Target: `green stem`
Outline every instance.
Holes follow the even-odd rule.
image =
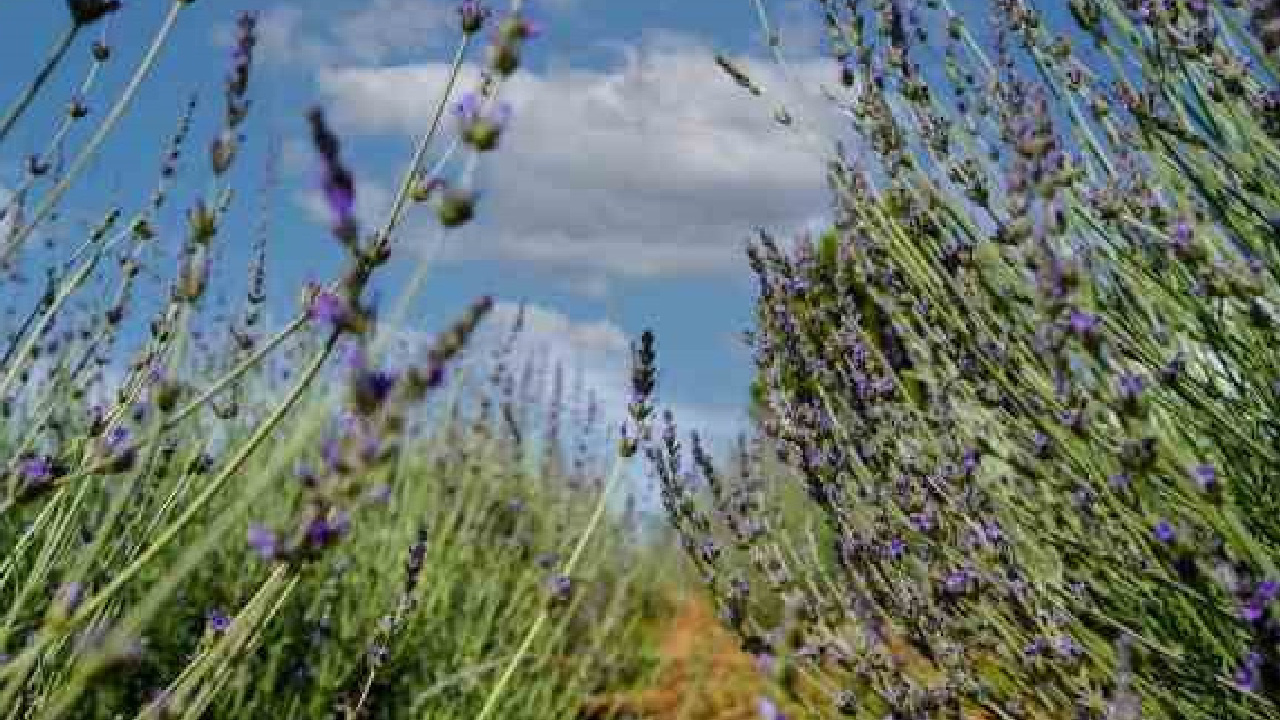
[[[130,81],[92,137],[73,161],[64,177],[43,197],[30,222],[18,229],[0,252],[0,265],[6,264],[39,224],[50,215],[60,200],[87,165],[132,101],[143,81],[155,64],[160,53],[175,25],[181,9],[188,4],[187,0],[172,0],[169,11],[146,54],[136,69]]]
[[[289,394],[245,442],[230,461],[185,510],[135,561],[118,573],[102,590],[86,601],[68,622],[67,627],[77,627],[102,608],[179,534],[201,511],[221,488],[244,464],[282,420],[308,387],[336,346],[338,336],[334,333],[312,360]],[[137,632],[145,621],[189,572],[195,568],[199,559],[222,533],[212,533],[191,549],[165,574],[164,578],[126,618],[122,620],[105,643],[107,647]],[[66,712],[85,689],[94,674],[101,669],[104,658],[93,658],[66,684],[61,700],[47,717],[56,718]],[[34,644],[15,660],[16,665],[44,650],[47,641]],[[0,707],[12,701],[21,683],[11,682],[0,702]]]
[[[0,143],[2,143],[23,113],[27,110],[31,103],[59,65],[83,26],[73,22],[64,31],[44,65],[0,121]]]
[[[400,184],[394,201],[383,226],[376,237],[375,245],[380,248],[386,246],[392,233],[401,219],[413,188],[415,177],[420,170],[427,151],[438,130],[448,99],[452,92],[460,73],[463,58],[470,41],[471,35],[464,35],[455,52],[443,97],[437,105],[430,128],[417,146]]]
[[[537,636],[550,617],[550,611],[545,606],[533,622],[520,645],[487,697],[485,702],[475,720],[488,720],[495,710],[505,688],[513,676],[518,666],[527,654]],[[588,523],[563,569],[563,574],[568,576],[572,574],[602,518],[609,498],[622,476],[623,461],[621,457],[615,460],[611,474],[601,493]]]

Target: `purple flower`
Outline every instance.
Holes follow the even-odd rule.
[[[1193,230],[1190,224],[1184,221],[1180,221],[1174,228],[1171,234],[1172,244],[1175,249],[1181,250],[1186,248],[1189,244],[1193,235]]]
[[[1161,520],[1155,526],[1153,531],[1156,538],[1162,542],[1167,543],[1173,542],[1175,538],[1175,532],[1173,527],[1167,520]]]
[[[465,120],[479,118],[480,97],[474,92],[468,92],[463,94],[455,104],[453,108],[454,112],[461,119]]]
[[[1038,431],[1033,435],[1032,443],[1035,456],[1041,458],[1047,458],[1050,448],[1050,438],[1042,432]]]
[[[935,525],[932,513],[928,512],[917,512],[910,515],[910,523],[917,531],[926,532],[932,529]]]
[[[348,513],[341,511],[331,513],[315,514],[306,527],[306,537],[309,544],[316,549],[320,549],[330,546],[344,535],[349,528],[350,523]]]
[[[1054,648],[1061,658],[1073,658],[1077,656],[1081,653],[1081,649],[1069,635],[1059,635],[1054,640]]]
[[[108,451],[113,452],[119,450],[124,443],[129,439],[129,429],[123,426],[116,426],[109,433],[106,440],[106,444]]]
[[[371,369],[364,348],[354,343],[347,357],[347,363],[353,374],[351,387],[353,399],[357,409],[361,414],[370,415],[380,407],[389,397],[399,378],[398,374],[391,372]]]
[[[557,604],[567,602],[571,593],[573,587],[571,578],[562,574],[554,574],[548,582],[548,587],[552,602]]]
[[[271,560],[275,557],[278,550],[278,540],[275,532],[258,525],[254,525],[249,528],[247,535],[248,545],[265,560]]]
[[[779,710],[777,706],[773,701],[766,697],[762,696],[757,698],[757,708],[759,716],[762,720],[787,720],[787,716]]]
[[[1261,655],[1254,651],[1250,651],[1245,657],[1243,663],[1237,670],[1234,676],[1234,682],[1239,689],[1243,691],[1251,692],[1255,690],[1257,685],[1258,676],[1257,672],[1261,665],[1263,659]]]
[[[1269,579],[1259,584],[1251,597],[1244,605],[1241,610],[1241,617],[1250,622],[1258,622],[1263,616],[1268,607],[1280,593],[1280,583]]]
[[[60,587],[57,596],[57,601],[61,612],[68,615],[74,612],[79,605],[83,595],[84,586],[79,581],[70,581]]]
[[[949,573],[944,581],[945,588],[948,592],[955,593],[963,593],[967,588],[972,575],[967,570],[957,570]]]
[[[876,392],[883,396],[887,396],[892,393],[897,384],[892,377],[886,375],[878,378],[873,382],[873,387]]]
[[[231,618],[223,611],[215,608],[208,613],[206,618],[208,628],[216,633],[224,633],[230,628],[231,622]]]
[[[1259,606],[1255,601],[1251,600],[1242,607],[1241,612],[1241,617],[1247,621],[1253,623],[1258,622],[1262,617],[1265,608]]]
[[[1096,331],[1101,322],[1097,315],[1079,310],[1072,310],[1069,319],[1069,324],[1071,329],[1075,334],[1083,339],[1091,337]]]
[[[30,484],[40,484],[49,481],[53,475],[53,464],[47,456],[38,456],[28,458],[21,463],[21,473],[27,480]]]
[[[365,462],[373,462],[378,459],[378,456],[383,449],[383,439],[373,434],[368,434],[361,443],[360,450],[360,459]]]
[[[473,91],[465,94],[453,109],[460,119],[462,140],[477,151],[489,151],[497,146],[498,140],[511,116],[511,109],[508,103],[502,102],[487,112],[482,112],[481,107],[483,101]]]
[[[328,469],[333,472],[337,472],[342,471],[345,467],[342,442],[339,437],[329,437],[323,444],[321,450],[321,455]]]
[[[1119,395],[1122,401],[1127,402],[1131,402],[1136,401],[1145,387],[1145,383],[1142,377],[1133,373],[1125,373],[1120,376],[1118,383]]]
[[[322,186],[328,206],[334,218],[334,233],[343,243],[352,244],[356,241],[358,232],[354,217],[355,186],[352,174],[343,164],[340,157],[340,143],[336,135],[329,129],[322,110],[316,108],[309,115],[313,144],[321,158],[323,174]]]
[[[379,404],[386,399],[397,380],[396,373],[385,371],[373,371],[361,375],[358,380],[361,388],[368,392],[369,396],[375,399]]]
[[[311,318],[328,324],[336,328],[345,325],[350,318],[350,312],[346,301],[333,291],[321,288],[316,291],[309,305],[308,313]]]
[[[1207,492],[1214,490],[1217,486],[1217,474],[1214,466],[1205,462],[1193,469],[1193,476],[1201,490]]]
[[[901,537],[894,537],[890,542],[887,549],[888,556],[895,559],[901,558],[906,548],[906,543]]]
[[[1263,602],[1269,603],[1275,600],[1280,593],[1280,582],[1273,580],[1266,580],[1259,584],[1255,592],[1255,597],[1262,599]]]
[[[491,15],[491,10],[483,5],[479,0],[463,0],[458,7],[462,31],[466,34],[470,35],[474,34],[480,30],[484,22]]]
[[[994,544],[1000,542],[1003,538],[1003,534],[1001,529],[997,523],[993,521],[988,521],[984,526],[984,533],[987,541]]]
[[[351,222],[354,217],[354,188],[349,184],[338,181],[333,178],[326,177],[323,186],[326,202],[335,220],[336,224],[341,225]]]

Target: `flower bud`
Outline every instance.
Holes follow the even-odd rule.
[[[451,228],[458,227],[467,223],[473,218],[476,193],[469,190],[448,188],[443,190],[436,207],[436,213],[441,224],[445,227]]]
[[[539,32],[537,26],[528,20],[514,15],[509,15],[502,20],[497,30],[497,35],[500,42],[514,44],[537,36]]]
[[[491,12],[488,8],[484,7],[479,0],[463,0],[458,9],[462,33],[466,35],[473,35],[479,32],[482,28],[485,20],[490,16]]]
[[[89,25],[120,9],[123,4],[118,0],[68,0],[68,7],[73,23],[82,26]]]
[[[197,201],[196,206],[188,212],[188,224],[189,236],[192,242],[198,245],[206,245],[216,233],[217,228],[215,214],[201,201]]]
[[[478,118],[469,124],[462,130],[462,140],[476,150],[482,152],[492,150],[497,146],[502,127],[488,118]]]
[[[167,413],[175,409],[182,395],[183,388],[181,383],[170,378],[160,381],[156,387],[156,401],[158,409],[162,412]]]
[[[520,62],[519,53],[513,43],[500,43],[490,47],[489,54],[489,67],[499,76],[505,78],[513,74],[518,69]]]
[[[233,132],[229,129],[224,129],[210,145],[210,155],[211,165],[215,175],[221,175],[229,169],[235,157],[237,148],[237,141]]]
[[[195,245],[184,259],[175,287],[175,299],[184,302],[195,302],[202,296],[207,286],[209,270],[209,262],[207,245]]]

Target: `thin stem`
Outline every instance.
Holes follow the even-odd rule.
[[[22,115],[51,76],[53,72],[61,62],[83,25],[73,22],[64,31],[44,65],[0,121],[0,143],[2,143]]]
[[[39,157],[42,161],[46,161],[57,152],[61,152],[62,145],[75,120],[68,112],[64,114],[57,129],[48,143],[45,150]],[[28,173],[22,185],[10,193],[10,198],[0,210],[0,215],[11,212],[24,192],[33,187],[37,178],[34,174]],[[103,65],[102,61],[96,61],[91,66],[80,85],[76,91],[77,96],[83,97],[87,95],[99,76]],[[0,136],[0,143],[4,138]]]
[[[437,105],[429,130],[419,142],[399,186],[397,193],[387,217],[375,240],[375,247],[385,247],[389,242],[390,236],[403,216],[416,178],[429,147],[437,132],[449,98],[458,79],[464,55],[470,42],[471,35],[464,35],[455,52],[442,99]]]
[[[84,263],[72,278],[64,286],[42,314],[35,327],[30,329],[24,341],[17,352],[5,359],[8,363],[8,371],[0,382],[0,396],[4,396],[18,375],[20,369],[29,357],[35,345],[45,333],[60,308],[71,296],[75,290],[90,274],[101,258],[101,254],[96,254]]]
[[[338,336],[332,333],[325,345],[314,357],[289,394],[241,447],[232,459],[192,502],[181,515],[128,566],[115,575],[103,589],[85,602],[68,622],[68,627],[76,627],[102,608],[194,519],[228,480],[235,474],[266,439],[302,396],[335,348]],[[137,631],[149,616],[195,566],[200,558],[222,534],[214,532],[186,552],[179,561],[165,573],[164,578],[118,626],[106,643],[107,647]],[[102,665],[104,658],[93,658],[68,682],[61,703],[57,704],[49,717],[55,718],[66,712],[87,686],[91,677]],[[35,643],[14,660],[15,664],[30,661],[50,640]],[[11,702],[21,683],[12,682],[0,699],[0,705]],[[241,498],[242,505],[250,501],[251,497]],[[219,523],[229,522],[231,518],[225,517]]]
[[[517,667],[525,657],[543,626],[550,618],[550,611],[545,606],[533,622],[520,645],[487,697],[485,702],[475,720],[488,720],[495,710],[505,688],[513,676]],[[607,505],[607,500],[622,477],[623,459],[619,457],[615,459],[610,476],[601,493],[589,521],[562,571],[565,576],[571,576],[602,518]]]
[[[51,214],[59,201],[86,166],[130,104],[141,84],[155,64],[160,52],[176,24],[181,9],[188,3],[184,0],[172,0],[169,11],[146,54],[135,71],[130,81],[93,136],[73,161],[64,177],[43,197],[33,216],[32,220],[16,231],[0,253],[0,265],[6,264],[39,224]]]

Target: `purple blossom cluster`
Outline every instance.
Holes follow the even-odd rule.
[[[1022,0],[993,0],[974,15],[958,3],[818,1],[844,91],[827,95],[848,112],[856,153],[839,148],[829,167],[835,221],[825,232],[801,235],[786,248],[763,230],[746,254],[759,288],[751,343],[756,364],[754,457],[743,457],[740,477],[720,476],[693,442],[694,469],[684,469],[673,419],[647,450],[669,519],[721,607],[723,619],[760,658],[789,658],[842,692],[834,710],[872,717],[1131,717],[1135,693],[1146,717],[1240,717],[1272,712],[1280,698],[1280,625],[1272,618],[1280,534],[1267,488],[1280,460],[1274,451],[1275,279],[1280,262],[1271,225],[1275,165],[1245,148],[1276,146],[1265,107],[1271,90],[1271,10],[1259,4],[1071,0],[1067,19]],[[720,63],[736,84],[755,86],[742,66]],[[764,487],[757,504],[727,501],[738,493]],[[1122,640],[1142,661],[1125,667],[1116,649]],[[1121,46],[1137,60],[1124,70],[1110,61]]]
[[[396,371],[380,368],[373,364],[364,345],[356,342],[348,346],[345,408],[319,447],[317,462],[300,465],[296,474],[303,491],[302,504],[283,532],[253,524],[248,530],[247,543],[264,560],[295,564],[313,561],[341,540],[350,530],[353,515],[364,506],[383,506],[392,467],[404,448],[407,413],[443,381],[445,367],[461,353],[480,323],[493,306],[492,298],[483,296],[427,351],[424,362]]]

